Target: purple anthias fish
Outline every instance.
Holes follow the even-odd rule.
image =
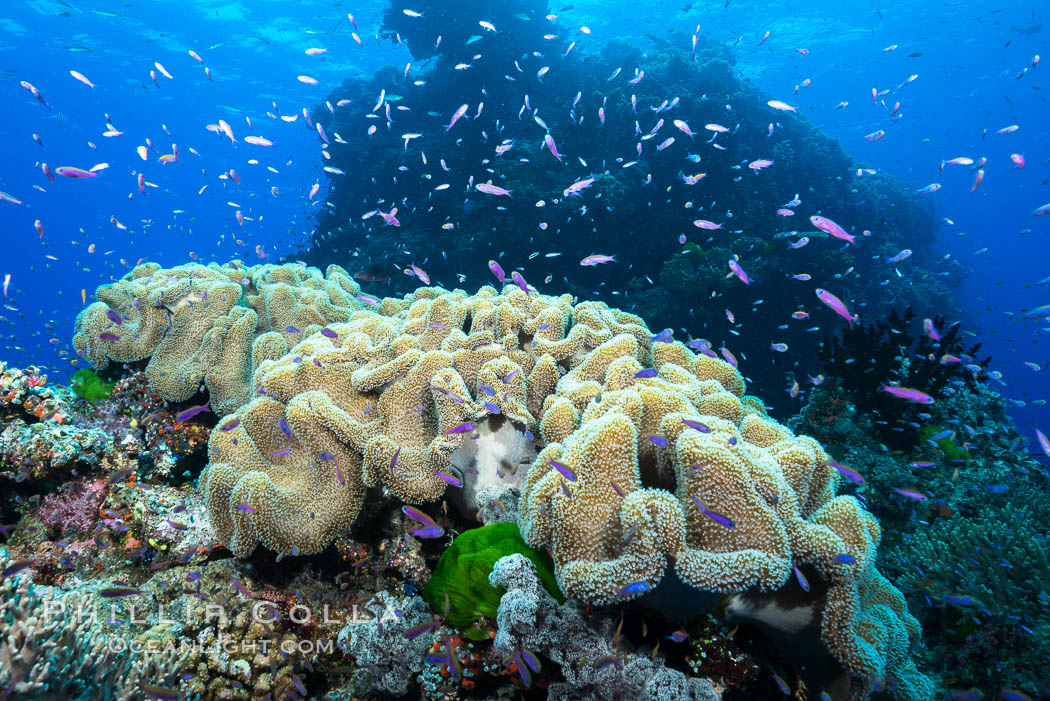
[[[858,473],[849,468],[839,464],[833,460],[829,460],[830,464],[845,477],[856,484],[861,485],[865,483],[865,479]]]
[[[459,119],[464,116],[468,108],[468,104],[462,104],[456,111],[453,115],[449,123],[446,127],[446,132],[450,130]]]
[[[517,271],[512,271],[511,278],[515,284],[516,284],[527,294],[529,293],[529,289],[527,283],[521,274]]]
[[[731,529],[735,528],[733,521],[726,517],[710,510],[706,506],[696,495],[691,495],[700,512],[725,527]]]
[[[493,185],[490,183],[480,183],[475,186],[476,189],[481,192],[486,194],[495,195],[510,196],[512,191]]]
[[[498,262],[494,260],[490,260],[488,264],[489,269],[497,278],[501,285],[505,284],[506,278],[504,271]]]
[[[915,490],[907,489],[893,488],[892,491],[905,497],[917,501],[926,501],[929,497]]]
[[[849,310],[843,301],[835,295],[821,288],[816,288],[816,295],[820,301],[833,310],[837,314],[847,320],[852,328],[854,322],[859,321],[859,316],[851,314]]]
[[[576,481],[576,474],[567,466],[549,457],[549,463],[553,466],[566,478],[570,481]]]
[[[855,236],[847,232],[839,225],[834,221],[818,215],[810,216],[810,220],[814,227],[828,234],[833,237],[841,239],[851,243],[855,243]]]
[[[410,268],[417,278],[425,284],[430,284],[430,279],[426,272],[414,264],[410,264]]]
[[[175,417],[177,421],[186,421],[196,415],[205,411],[209,410],[210,401],[198,406],[192,407],[179,413]]]
[[[558,151],[554,140],[548,132],[544,137],[544,141],[546,145],[551,152],[556,158],[559,162],[562,161],[562,156]]]
[[[909,401],[924,404],[932,404],[936,401],[933,397],[919,390],[900,386],[887,385],[883,384],[881,388],[883,391],[896,397]]]
[[[610,262],[616,262],[615,255],[593,254],[581,259],[580,266],[593,266]]]
[[[729,267],[734,275],[735,275],[746,285],[750,285],[750,280],[748,276],[741,266],[734,260],[730,260],[728,263]]]

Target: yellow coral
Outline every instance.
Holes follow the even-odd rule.
[[[221,421],[211,439],[212,462],[201,478],[213,524],[238,555],[246,555],[259,543],[279,552],[317,552],[355,520],[367,488],[382,489],[410,504],[439,499],[450,483],[474,481],[471,465],[497,465],[487,473],[524,478],[518,523],[530,545],[550,550],[563,592],[592,604],[609,604],[645,594],[669,573],[700,591],[771,596],[793,586],[792,568],[803,567],[823,582],[822,640],[853,680],[853,695],[864,693],[876,676],[905,685],[919,679],[905,653],[919,633],[897,592],[874,569],[879,524],[850,497],[835,496],[840,476],[819,444],[769,419],[759,399],[745,395],[744,377],[726,362],[653,337],[640,319],[600,304],[487,287],[472,295],[426,287],[408,297],[330,320],[330,309],[343,310],[354,283],[330,269],[328,285],[299,269],[255,272],[252,279],[267,289],[253,301],[263,328],[276,322],[302,325],[257,336],[259,360],[248,386],[263,394]],[[508,436],[542,447],[527,472],[515,469],[522,452],[506,442]],[[272,312],[272,303],[285,307],[296,284],[304,289],[296,312]],[[494,455],[481,454],[504,442]]]
[[[79,355],[97,368],[105,368],[111,361],[127,363],[150,359],[145,371],[152,389],[168,401],[184,401],[193,397],[202,387],[208,390],[213,411],[227,414],[250,400],[254,392],[249,379],[263,360],[280,358],[291,346],[327,324],[346,321],[365,306],[359,299],[360,287],[339,266],[330,266],[325,276],[317,269],[294,264],[249,266],[235,260],[223,266],[190,264],[164,269],[154,263],[140,264],[118,282],[97,288],[95,301],[78,315],[73,343]]]

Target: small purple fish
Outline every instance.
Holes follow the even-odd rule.
[[[226,432],[238,427],[241,423],[240,419],[235,419],[219,427],[221,431]]]
[[[732,529],[736,527],[732,520],[722,515],[708,509],[704,503],[694,494],[691,496],[701,513],[727,528]]]
[[[856,484],[861,485],[865,484],[865,479],[860,474],[845,466],[839,464],[835,461],[829,459],[830,464],[845,477]]]
[[[274,452],[270,454],[273,457],[277,457],[284,456],[288,455],[292,453],[294,449],[288,448],[290,449],[286,449]]]
[[[673,342],[673,329],[667,328],[662,331],[656,335],[652,336],[650,340],[653,342],[660,342],[669,343]]]
[[[288,439],[291,439],[291,432],[286,419],[282,417],[279,419],[278,424],[279,427]]]
[[[301,329],[296,328],[291,326],[287,326],[285,330],[286,333],[297,334],[302,333]]]
[[[658,374],[658,370],[654,368],[647,368],[635,373],[634,377],[639,378],[649,378],[654,377]]]
[[[321,334],[329,338],[334,338],[332,339],[338,338],[338,334],[330,329],[326,327],[321,330]]]
[[[257,513],[256,509],[246,505],[238,505],[234,506],[235,510],[240,510],[252,513]]]
[[[484,402],[483,405],[490,413],[498,414],[502,413],[499,407],[493,404],[488,402]]]
[[[838,555],[833,559],[837,562],[844,564],[850,564],[855,563],[856,559],[853,555],[846,553]]]
[[[401,451],[401,447],[398,447],[392,459],[391,468],[392,469],[395,467]]]
[[[169,526],[177,530],[184,531],[188,530],[188,526],[185,524],[177,522],[167,519],[167,522]]]
[[[504,378],[503,379],[503,383],[505,384],[509,383],[514,376],[518,374],[519,370],[516,369],[510,373]]]
[[[529,293],[529,289],[527,283],[521,274],[517,271],[512,271],[511,275],[511,279],[527,294]]]
[[[635,594],[643,594],[649,591],[653,588],[649,582],[645,581],[640,581],[631,584],[623,588],[619,592],[619,596],[629,596]]]
[[[615,481],[610,480],[610,484],[617,495],[621,498],[625,496],[623,491]]]
[[[121,316],[112,310],[107,310],[106,315],[115,325],[120,326],[124,323]]]
[[[192,407],[175,415],[176,420],[181,422],[189,419],[205,411],[209,410],[209,406],[210,400],[201,405]]]
[[[496,277],[501,285],[505,284],[506,280],[505,272],[497,261],[491,259],[488,264],[489,269]]]
[[[576,476],[570,468],[552,458],[549,458],[549,463],[557,469],[564,477],[570,481],[576,481]]]
[[[435,476],[443,480],[449,484],[455,487],[462,487],[463,483],[455,477],[439,471],[435,471]]]
[[[909,499],[916,501],[926,501],[929,497],[915,490],[907,489],[893,488],[892,491]]]
[[[793,570],[797,580],[803,591],[808,592],[810,591],[810,585],[808,581],[801,571],[797,566],[793,566]]]
[[[410,640],[415,638],[422,634],[427,632],[435,628],[439,625],[439,621],[430,621],[432,622],[425,623],[406,630],[403,633],[403,637]]]
[[[685,641],[688,637],[687,632],[683,629],[678,629],[671,634],[665,637],[677,643],[681,643]]]
[[[492,388],[482,384],[478,386],[490,397],[495,397],[495,390]]]
[[[18,573],[36,564],[36,560],[23,560],[21,561],[17,561],[12,564],[3,570],[2,576],[7,577]]]
[[[447,434],[452,434],[472,431],[477,427],[473,422],[468,422],[446,431]]]
[[[237,579],[233,577],[230,577],[231,582],[237,590],[245,596],[249,598],[253,598],[253,594],[251,593],[239,583]]]
[[[710,428],[704,424],[694,420],[682,419],[681,423],[687,426],[703,433],[710,433]]]
[[[120,340],[120,337],[114,334],[105,332],[101,333],[97,336],[100,340],[109,341],[115,341]]]
[[[668,446],[668,442],[665,438],[658,436],[648,436],[648,440],[655,444],[659,446],[664,447]]]

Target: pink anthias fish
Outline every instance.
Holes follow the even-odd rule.
[[[615,255],[593,254],[581,259],[580,266],[594,266],[605,263],[616,262]]]
[[[453,115],[449,123],[445,128],[446,132],[450,130],[454,125],[466,112],[468,108],[468,104],[462,104],[456,111]]]
[[[20,85],[28,91],[42,104],[47,107],[50,107],[49,103],[44,98],[39,90],[29,82],[22,80],[24,81],[20,81]]]
[[[512,191],[493,185],[489,183],[476,184],[475,188],[479,191],[486,194],[500,196],[510,196]]]
[[[717,224],[708,220],[698,219],[699,220],[694,220],[693,224],[698,228],[708,230],[718,230],[722,228],[721,224]]]
[[[391,225],[396,227],[400,227],[400,223],[396,216],[398,209],[395,207],[391,209],[389,213],[385,213],[377,209],[376,213],[385,221],[387,225]]]
[[[74,178],[96,178],[98,173],[74,167],[61,166],[55,169],[56,173],[65,177]]]
[[[797,108],[779,100],[768,100],[766,104],[774,109],[782,111],[797,112]]]
[[[689,126],[684,120],[677,119],[673,121],[673,125],[691,138],[695,137],[695,133],[691,130]]]
[[[810,221],[814,227],[832,236],[846,241],[850,243],[855,243],[855,236],[846,232],[843,228],[833,221],[827,218],[818,215],[810,216]]]
[[[756,172],[760,170],[768,167],[773,165],[774,161],[770,159],[758,159],[753,161],[748,164],[748,168]]]
[[[556,145],[552,136],[548,132],[544,137],[544,141],[546,145],[550,151],[555,157],[559,162],[562,161],[562,156],[558,151]]]
[[[1046,455],[1050,458],[1050,441],[1047,437],[1038,427],[1035,431],[1040,446]]]
[[[934,403],[935,399],[931,396],[919,390],[901,386],[884,384],[880,387],[883,391],[893,396],[907,401],[929,405]]]
[[[923,323],[924,332],[929,338],[935,342],[941,342],[941,336],[935,327],[932,319],[926,318]]]
[[[425,284],[430,284],[430,279],[427,273],[420,268],[414,264],[410,264],[410,269],[414,275]]]
[[[591,186],[595,181],[594,176],[577,181],[564,190],[563,191],[563,197],[578,196],[581,191]]]
[[[852,328],[855,322],[859,320],[859,316],[851,314],[844,302],[840,298],[824,289],[818,288],[815,293],[819,300],[831,309],[837,314],[847,320]]]
[[[750,279],[746,273],[736,260],[728,260],[728,265],[733,274],[735,275],[746,285],[750,285]]]

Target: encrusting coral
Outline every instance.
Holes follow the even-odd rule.
[[[105,369],[111,362],[126,363],[149,359],[146,371],[152,389],[169,402],[191,399],[203,385],[209,391],[212,409],[218,413],[231,412],[252,398],[251,374],[262,360],[280,358],[290,346],[329,323],[349,320],[350,315],[376,300],[361,296],[359,287],[341,267],[331,265],[324,276],[318,269],[295,265],[268,265],[246,266],[239,260],[224,264],[188,264],[166,269],[153,262],[138,265],[121,280],[96,289],[97,300],[78,314],[73,344],[79,355],[97,369]]]
[[[281,357],[252,358],[257,396],[218,422],[209,445],[211,463],[200,478],[210,518],[220,537],[239,556],[248,556],[259,543],[283,555],[317,553],[357,519],[367,488],[382,488],[405,503],[420,504],[485,478],[522,483],[519,523],[527,543],[552,553],[559,585],[568,596],[593,604],[617,603],[644,595],[669,575],[702,592],[775,595],[808,573],[815,580],[807,619],[820,621],[822,642],[851,677],[849,694],[857,699],[880,680],[902,699],[925,698],[929,687],[906,655],[919,630],[897,591],[873,568],[880,532],[877,521],[851,497],[835,496],[840,473],[818,444],[767,418],[761,401],[744,395],[744,379],[728,362],[695,353],[662,333],[653,337],[641,319],[598,302],[574,303],[570,296],[550,297],[509,285],[501,292],[486,286],[476,294],[423,287],[403,300],[385,299],[375,310],[346,310],[345,318],[307,326]],[[235,276],[240,268],[194,268],[200,277]],[[188,327],[176,324],[170,337],[177,346]],[[319,282],[319,274],[299,271],[295,279]],[[130,298],[119,309],[131,318]]]

